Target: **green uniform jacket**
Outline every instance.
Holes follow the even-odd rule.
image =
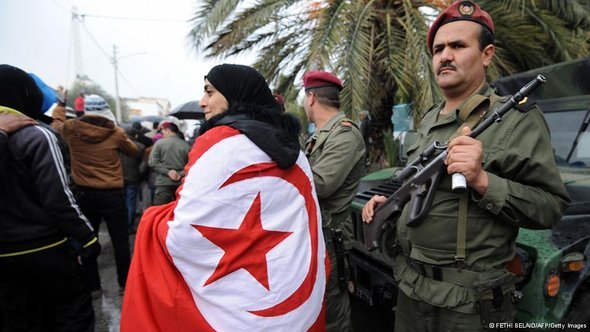
[[[307,153],[314,177],[314,182],[323,218],[323,226],[328,228],[331,221],[331,216],[348,211],[363,171],[363,164],[362,160],[365,152],[364,143],[361,133],[357,126],[345,117],[344,113],[338,113],[320,130],[307,142]],[[308,151],[314,137],[316,139],[312,149]]]
[[[344,113],[338,113],[320,130],[315,134],[316,140],[310,153],[308,153],[308,158],[311,165],[317,194],[322,211],[335,214],[348,209],[362,175],[363,166],[361,160],[365,152],[364,143],[358,127],[345,117]]]
[[[184,178],[184,168],[188,161],[188,154],[190,147],[188,143],[176,136],[171,136],[169,137],[160,139],[155,143],[148,160],[148,165],[154,169],[157,174],[155,186],[172,186],[179,185],[180,181],[174,181],[168,177],[168,170],[176,170]]]
[[[483,197],[469,190],[468,197],[466,244],[466,269],[491,275],[491,271],[504,270],[504,264],[512,259],[515,253],[515,243],[519,227],[538,229],[550,228],[559,220],[569,201],[568,196],[556,167],[547,125],[540,110],[535,107],[526,112],[511,109],[500,123],[493,124],[477,138],[483,145],[483,168],[488,172],[489,186]],[[420,274],[406,263],[409,258],[432,265],[455,267],[459,194],[451,193],[451,176],[446,173],[438,187],[429,215],[419,226],[412,228],[405,226],[411,202],[407,204],[397,224],[398,243],[402,254],[397,256],[394,272],[401,291],[411,297],[434,305],[468,313],[476,312],[477,293],[471,287],[463,287],[443,280],[438,281]],[[415,160],[420,152],[436,140],[446,142],[458,129],[462,123],[457,116],[461,109],[447,116],[438,116],[443,105],[439,105],[426,114],[418,131],[419,137],[415,145],[408,150],[409,160]],[[494,91],[487,85],[478,93],[489,97]],[[492,113],[487,111],[484,118]]]

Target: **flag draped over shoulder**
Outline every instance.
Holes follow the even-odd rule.
[[[144,213],[136,238],[135,249],[125,293],[120,331],[280,331],[324,331],[323,302],[326,280],[326,260],[319,208],[310,167],[302,152],[294,166],[283,170],[243,134],[225,125],[209,130],[198,138],[190,154],[185,178],[175,202],[150,208]]]

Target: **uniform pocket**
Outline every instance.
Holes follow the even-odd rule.
[[[408,158],[409,163],[415,159],[416,152],[420,145],[419,144],[420,140],[419,139],[405,151],[405,154],[406,155],[401,157]]]

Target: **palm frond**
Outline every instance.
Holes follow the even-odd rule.
[[[586,30],[590,29],[590,3],[586,0],[571,0],[567,1],[559,0],[544,0],[540,5],[556,15],[568,23],[568,28],[576,29],[579,28]]]
[[[234,11],[235,9],[241,1],[239,0],[201,0],[201,5],[196,11],[196,13],[190,21],[195,24],[189,33],[189,37],[195,45],[195,50],[199,51],[203,44],[203,39],[216,31]]]
[[[335,49],[339,46],[340,38],[344,32],[346,23],[344,16],[349,2],[344,0],[335,0],[326,8],[319,8],[314,11],[310,12],[310,21],[308,24],[312,25],[311,40],[309,47],[311,51],[308,57],[308,62],[307,69],[328,69],[330,66],[330,58]]]
[[[376,123],[388,126],[393,104],[397,102],[414,102],[414,118],[418,121],[424,111],[440,98],[440,92],[435,82],[431,67],[432,58],[425,42],[431,14],[420,10],[419,6],[429,6],[439,10],[450,4],[451,0],[304,0],[198,0],[200,5],[191,20],[192,28],[188,36],[194,49],[212,57],[227,57],[254,51],[258,55],[254,66],[280,91],[294,99],[301,84],[301,75],[312,68],[333,71],[343,80],[342,107],[353,119],[360,109],[369,109]],[[510,74],[586,55],[590,52],[590,3],[585,0],[477,0],[481,7],[493,17],[496,28],[496,57],[488,69],[488,78],[492,80]]]
[[[406,1],[404,7],[405,15],[397,21],[402,27],[406,37],[402,40],[403,36],[399,35],[400,42],[403,42],[405,54],[404,63],[404,73],[399,75],[400,79],[398,85],[404,85],[407,95],[408,101],[413,101],[414,105],[413,111],[415,123],[419,123],[422,115],[439,97],[440,93],[433,76],[431,67],[432,59],[425,40],[428,27],[424,21],[421,13],[417,8],[413,7],[410,1]]]
[[[346,14],[347,21],[355,23],[349,25],[347,35],[343,38],[348,41],[346,46],[343,50],[343,54],[337,60],[336,65],[337,71],[342,79],[345,83],[341,96],[342,109],[345,110],[348,116],[356,120],[358,112],[365,108],[368,104],[369,98],[368,88],[370,69],[369,63],[370,59],[370,54],[373,48],[370,28],[375,18],[374,14],[371,10],[373,1],[369,1],[365,4],[359,0],[354,6],[350,6]]]
[[[230,55],[238,51],[250,49],[268,39],[277,34],[271,24],[280,19],[279,13],[284,5],[281,1],[265,1],[253,7],[236,14],[234,18],[230,22],[223,26],[222,33],[219,34],[217,39],[210,44],[207,48],[211,50],[210,56]],[[231,51],[232,47],[235,50]]]

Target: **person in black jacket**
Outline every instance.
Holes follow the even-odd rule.
[[[29,74],[15,67],[0,64],[0,110],[5,113],[23,114],[39,121],[36,125],[28,126],[5,136],[2,145],[5,150],[0,156],[0,265],[0,303],[5,321],[4,331],[94,331],[95,320],[90,292],[82,275],[79,254],[70,243],[69,239],[73,238],[81,249],[81,257],[96,257],[100,251],[100,246],[87,219],[80,210],[69,187],[69,179],[63,163],[63,156],[56,132],[41,121],[46,120],[41,112],[43,98],[41,92]]]
[[[36,121],[26,116],[14,113],[9,110],[0,107],[0,154],[4,152],[7,146],[8,142],[8,135],[12,132],[24,127],[36,124]]]
[[[139,149],[138,155],[134,156],[128,156],[124,154],[120,154],[123,171],[124,186],[127,211],[127,221],[129,229],[129,233],[135,233],[135,221],[137,209],[137,202],[141,189],[141,184],[145,177],[144,165],[142,165],[145,148],[152,145],[151,139],[145,136],[144,133],[143,128],[139,122],[133,122],[131,128],[125,130],[128,136]]]

